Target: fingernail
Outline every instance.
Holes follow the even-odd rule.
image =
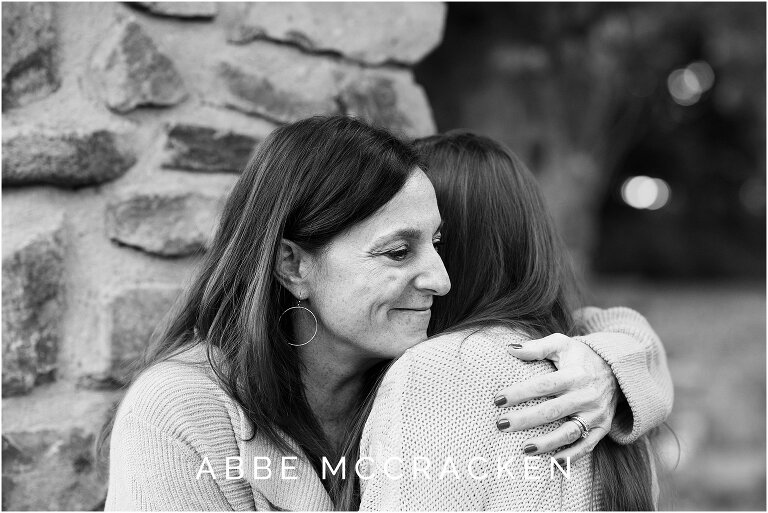
[[[512,343],[507,347],[510,347],[514,349],[522,349],[523,346],[520,344],[516,343]]]
[[[556,459],[557,464],[561,467],[563,467],[565,464],[565,460],[561,458],[557,458],[559,459]]]
[[[506,429],[510,427],[510,425],[511,425],[509,421],[505,419],[500,419],[502,420],[497,421],[497,428],[500,430]]]
[[[495,397],[494,403],[496,406],[500,406],[504,405],[507,401],[506,397],[502,395]]]
[[[524,446],[524,453],[529,454],[537,451],[537,447],[535,445],[531,444],[528,444]]]

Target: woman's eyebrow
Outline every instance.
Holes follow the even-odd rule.
[[[376,245],[389,239],[403,238],[408,239],[417,239],[421,236],[421,232],[419,230],[412,228],[402,228],[388,233],[379,237],[374,240],[373,244]]]
[[[375,239],[373,243],[375,245],[389,239],[403,238],[404,239],[417,239],[421,237],[422,233],[421,231],[414,228],[401,228],[381,236]],[[441,232],[445,221],[441,221],[434,234]]]

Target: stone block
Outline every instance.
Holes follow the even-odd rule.
[[[71,510],[92,511],[99,507],[106,495],[107,485],[105,473],[100,473],[97,464],[94,443],[111,407],[119,397],[119,392],[78,391],[61,384],[39,386],[33,394],[24,397],[4,399],[2,407],[3,425],[2,448],[2,506],[3,510]]]
[[[171,59],[160,50],[132,16],[118,19],[105,35],[103,40],[94,53],[91,63],[91,68],[97,93],[101,96],[109,108],[121,113],[127,112],[141,106],[170,106],[178,104],[188,97],[183,81]]]
[[[391,62],[413,64],[419,61],[437,46],[442,39],[445,21],[446,7],[443,3],[431,2],[342,2],[294,2],[288,3],[254,2],[243,5],[241,14],[233,18],[228,30],[228,38],[231,42],[244,43],[260,38],[288,42],[310,51],[336,52],[352,59],[372,64]]]
[[[289,123],[313,115],[344,114],[354,115],[409,137],[418,137],[435,133],[435,127],[428,101],[422,88],[416,84],[410,71],[367,68],[323,56],[311,56],[289,47],[263,42],[257,42],[249,46],[248,51],[231,51],[220,58],[218,67],[221,83],[219,102],[232,109],[278,122]]]
[[[227,106],[248,114],[255,114],[276,122],[289,123],[312,115],[333,114],[340,112],[336,100],[338,75],[345,72],[333,60],[309,56],[289,47],[260,42],[247,52],[227,52],[218,62],[218,74],[222,84],[223,103]]]
[[[108,313],[110,320],[110,332],[108,338],[110,346],[110,365],[109,378],[118,383],[128,383],[134,374],[138,360],[149,343],[152,334],[170,310],[182,291],[178,286],[157,284],[136,285],[119,291],[108,300]]]
[[[58,64],[56,57],[56,32],[54,22],[54,7],[53,3],[35,2],[7,2],[2,4],[2,89],[3,109],[21,106],[49,95],[59,87]]]
[[[215,17],[218,11],[216,2],[126,2],[126,4],[133,6],[139,6],[156,15],[161,16],[179,18],[187,18],[210,19]]]
[[[2,371],[3,397],[28,393],[36,384],[53,379],[57,366],[58,351],[61,338],[61,317],[64,306],[64,261],[65,247],[63,214],[35,209],[22,213],[4,212],[3,224],[2,299]]]
[[[128,142],[128,135],[122,128],[96,127],[89,130],[79,129],[62,130],[47,128],[25,127],[4,127],[3,133],[2,172],[3,186],[11,186],[49,184],[67,188],[73,188],[98,184],[113,180],[123,175],[136,161]]]
[[[167,257],[177,257],[191,255],[206,249],[213,235],[223,201],[223,197],[194,190],[187,190],[170,187],[153,187],[131,189],[112,199],[107,206],[106,217],[107,234],[111,240],[120,244],[133,247],[151,254]]]
[[[415,138],[435,134],[436,127],[428,100],[424,91],[413,79],[412,73],[405,71],[392,72],[373,70],[364,70],[357,74],[350,75],[340,86],[338,101],[342,109],[346,114],[355,116],[375,125],[384,127],[404,138]]]
[[[182,123],[177,123],[168,127],[168,135],[162,167],[166,168],[200,172],[220,172],[239,173],[243,170],[259,140],[248,135],[206,126]]]

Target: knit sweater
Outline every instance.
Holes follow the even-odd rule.
[[[530,341],[528,336],[507,328],[491,328],[480,331],[467,331],[437,337],[408,350],[389,369],[379,388],[361,439],[360,460],[365,462],[361,487],[361,510],[447,510],[462,511],[493,510],[550,511],[603,509],[600,483],[592,483],[591,454],[564,466],[565,472],[554,462],[554,451],[533,457],[522,451],[525,440],[553,431],[565,422],[561,420],[519,432],[500,432],[495,425],[501,411],[493,403],[495,392],[510,383],[522,381],[556,370],[550,361],[525,362],[508,355],[508,343]],[[546,397],[502,410],[513,411],[543,403]]]
[[[332,510],[333,505],[319,478],[294,441],[283,436],[300,458],[283,462],[284,454],[258,432],[249,442],[254,428],[241,409],[223,390],[207,361],[204,346],[198,345],[171,359],[156,364],[142,373],[129,388],[116,414],[110,446],[109,486],[105,510]],[[626,337],[592,336],[590,346],[611,364],[632,411],[624,414],[624,420],[614,424],[611,435],[618,440],[629,440],[655,426],[669,414],[672,402],[672,389],[662,345],[643,317],[628,309],[586,310],[583,321],[589,331],[623,333]],[[521,378],[520,374],[497,375],[499,385],[485,390],[490,398],[499,389]],[[550,368],[546,362],[527,364],[534,369]],[[538,431],[529,429],[518,436],[530,437]],[[444,401],[434,405],[435,411],[442,411]],[[506,361],[515,360],[507,355],[499,355]],[[495,430],[494,419],[489,419],[489,425]]]

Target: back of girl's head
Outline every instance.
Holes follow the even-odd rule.
[[[415,146],[433,183],[444,224],[442,257],[452,283],[451,294],[435,299],[432,311],[431,333],[496,322],[516,325],[535,335],[544,335],[555,331],[566,332],[570,329],[570,310],[565,303],[573,291],[572,275],[565,251],[557,235],[535,178],[515,154],[493,139],[465,132],[450,132],[417,140]]]
[[[525,330],[535,338],[555,332],[567,333],[573,329],[571,298],[578,293],[566,251],[556,232],[535,179],[519,158],[502,145],[486,137],[463,132],[452,132],[417,140],[415,144],[434,187],[444,223],[442,256],[452,284],[451,294],[433,299],[431,333],[503,324]],[[608,510],[653,510],[650,464],[645,439],[627,446],[620,446],[607,437],[600,441],[594,451],[593,477],[601,484],[600,504]]]

